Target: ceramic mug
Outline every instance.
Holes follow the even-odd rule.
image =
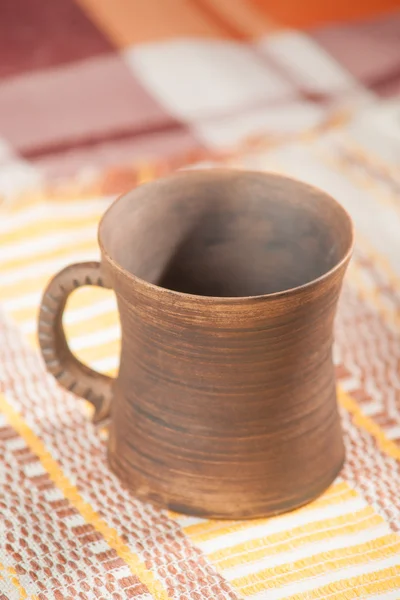
[[[334,367],[332,360],[333,323],[342,281],[353,247],[353,225],[346,211],[330,196],[301,182],[273,174],[226,170],[186,171],[139,187],[118,199],[105,213],[98,228],[102,261],[73,264],[56,275],[44,293],[39,318],[39,340],[46,366],[62,386],[94,404],[96,422],[111,416],[108,446],[109,465],[137,497],[177,511],[206,517],[241,518],[272,515],[309,502],[327,488],[343,466],[344,450],[336,400]],[[96,285],[113,289],[117,298],[122,334],[120,365],[116,380],[84,366],[70,351],[63,330],[62,317],[68,295],[79,286]]]

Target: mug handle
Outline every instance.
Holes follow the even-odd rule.
[[[93,422],[97,424],[109,417],[111,407],[113,378],[95,371],[82,363],[74,356],[69,347],[65,335],[62,318],[69,295],[80,286],[93,285],[105,288],[111,288],[105,281],[100,262],[83,262],[68,266],[55,275],[48,285],[43,295],[40,308],[38,326],[38,335],[41,352],[48,371],[52,374],[63,387],[89,401],[95,407]]]

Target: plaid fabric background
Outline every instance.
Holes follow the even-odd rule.
[[[0,599],[52,600],[81,599],[236,600],[243,598],[254,600],[372,599],[388,600],[400,598],[400,317],[400,215],[399,202],[400,178],[396,164],[380,157],[380,149],[388,146],[375,138],[375,155],[359,144],[358,134],[365,129],[355,123],[318,135],[305,134],[292,142],[232,156],[224,163],[242,168],[263,168],[283,172],[316,184],[334,195],[350,211],[357,227],[357,246],[342,295],[336,330],[335,358],[347,459],[339,478],[323,496],[304,508],[279,517],[252,521],[211,521],[159,511],[133,498],[110,472],[105,461],[106,433],[92,427],[85,403],[58,387],[52,377],[46,374],[36,348],[36,318],[41,292],[50,275],[69,262],[99,258],[95,229],[101,214],[116,195],[98,193],[104,182],[37,195],[4,209],[1,222],[0,275],[1,303],[0,342]],[[89,287],[77,292],[70,301],[65,318],[70,344],[78,356],[93,367],[114,373],[118,365],[119,325],[113,292]],[[131,181],[159,176],[159,166],[131,172]],[[128,171],[121,171],[122,181],[113,180],[117,188],[127,181]]]
[[[3,0],[0,4],[0,194],[31,186],[51,177],[68,176],[80,170],[82,177],[107,166],[171,157],[184,157],[188,153],[230,149],[242,139],[267,134],[274,139],[323,124],[340,108],[353,109],[400,92],[400,16],[398,0],[338,1],[332,3],[305,1],[300,5],[292,0],[49,0]]]
[[[145,0],[56,0],[3,0],[0,4],[0,189],[8,200],[0,208],[0,600],[126,600],[231,600],[400,599],[400,580],[400,110],[396,95],[400,90],[399,13],[394,13],[396,2],[371,0],[363,6],[341,0],[331,7],[305,2],[301,11],[290,2],[223,0]],[[208,167],[215,164],[283,172],[326,189],[350,211],[356,225],[357,245],[343,291],[336,327],[335,359],[347,456],[345,467],[330,489],[312,504],[284,516],[252,521],[211,521],[168,513],[136,501],[108,470],[105,453],[107,433],[91,426],[87,404],[61,389],[45,371],[37,350],[36,321],[41,293],[50,276],[68,263],[99,258],[95,229],[102,213],[121,191],[183,165],[200,161]],[[71,347],[82,360],[101,371],[117,372],[120,333],[115,301],[111,291],[90,288],[77,291],[68,304],[65,321]]]

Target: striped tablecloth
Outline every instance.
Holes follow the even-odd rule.
[[[378,137],[365,124],[390,121],[390,112],[376,105],[369,114],[319,135],[308,133],[284,144],[259,144],[257,148],[227,157],[224,164],[241,168],[269,169],[286,173],[326,189],[348,209],[356,223],[357,245],[342,295],[336,326],[335,358],[339,387],[338,393],[348,459],[339,477],[325,494],[306,507],[280,517],[250,521],[210,521],[156,510],[132,497],[109,471],[105,456],[106,432],[93,428],[84,402],[63,390],[46,374],[37,351],[35,335],[38,305],[42,291],[51,274],[70,262],[98,258],[96,231],[98,219],[120,189],[164,173],[165,165],[146,166],[135,171],[127,169],[88,184],[77,182],[20,197],[2,209],[0,228],[0,600],[37,599],[44,600],[81,599],[199,600],[208,599],[295,600],[373,598],[381,600],[400,599],[400,218],[400,175],[394,122],[390,128],[392,136]],[[69,303],[65,319],[71,345],[79,357],[95,368],[114,373],[118,365],[119,324],[112,292],[90,288],[77,291]]]

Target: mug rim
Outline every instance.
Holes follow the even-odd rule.
[[[101,230],[109,213],[118,202],[136,189],[136,187],[118,196],[110,205],[103,214],[98,225],[97,238],[101,253],[114,268],[132,283],[146,288],[150,293],[167,295],[182,300],[194,300],[198,302],[213,303],[220,302],[226,304],[242,303],[247,301],[277,299],[305,291],[328,279],[343,267],[351,258],[355,242],[355,230],[353,221],[348,211],[332,195],[318,187],[293,177],[274,172],[251,169],[229,168],[187,169],[176,171],[165,177],[155,179],[139,185],[150,185],[154,182],[162,180],[170,180],[178,177],[189,178],[195,173],[206,176],[212,174],[246,173],[251,175],[264,176],[268,179],[272,177],[283,180],[289,180],[323,196],[333,203],[342,211],[350,226],[350,241],[349,246],[343,257],[336,264],[323,274],[301,285],[270,293],[256,295],[238,296],[214,296],[189,293],[171,289],[152,283],[132,273],[120,265],[106,250],[101,237]]]

